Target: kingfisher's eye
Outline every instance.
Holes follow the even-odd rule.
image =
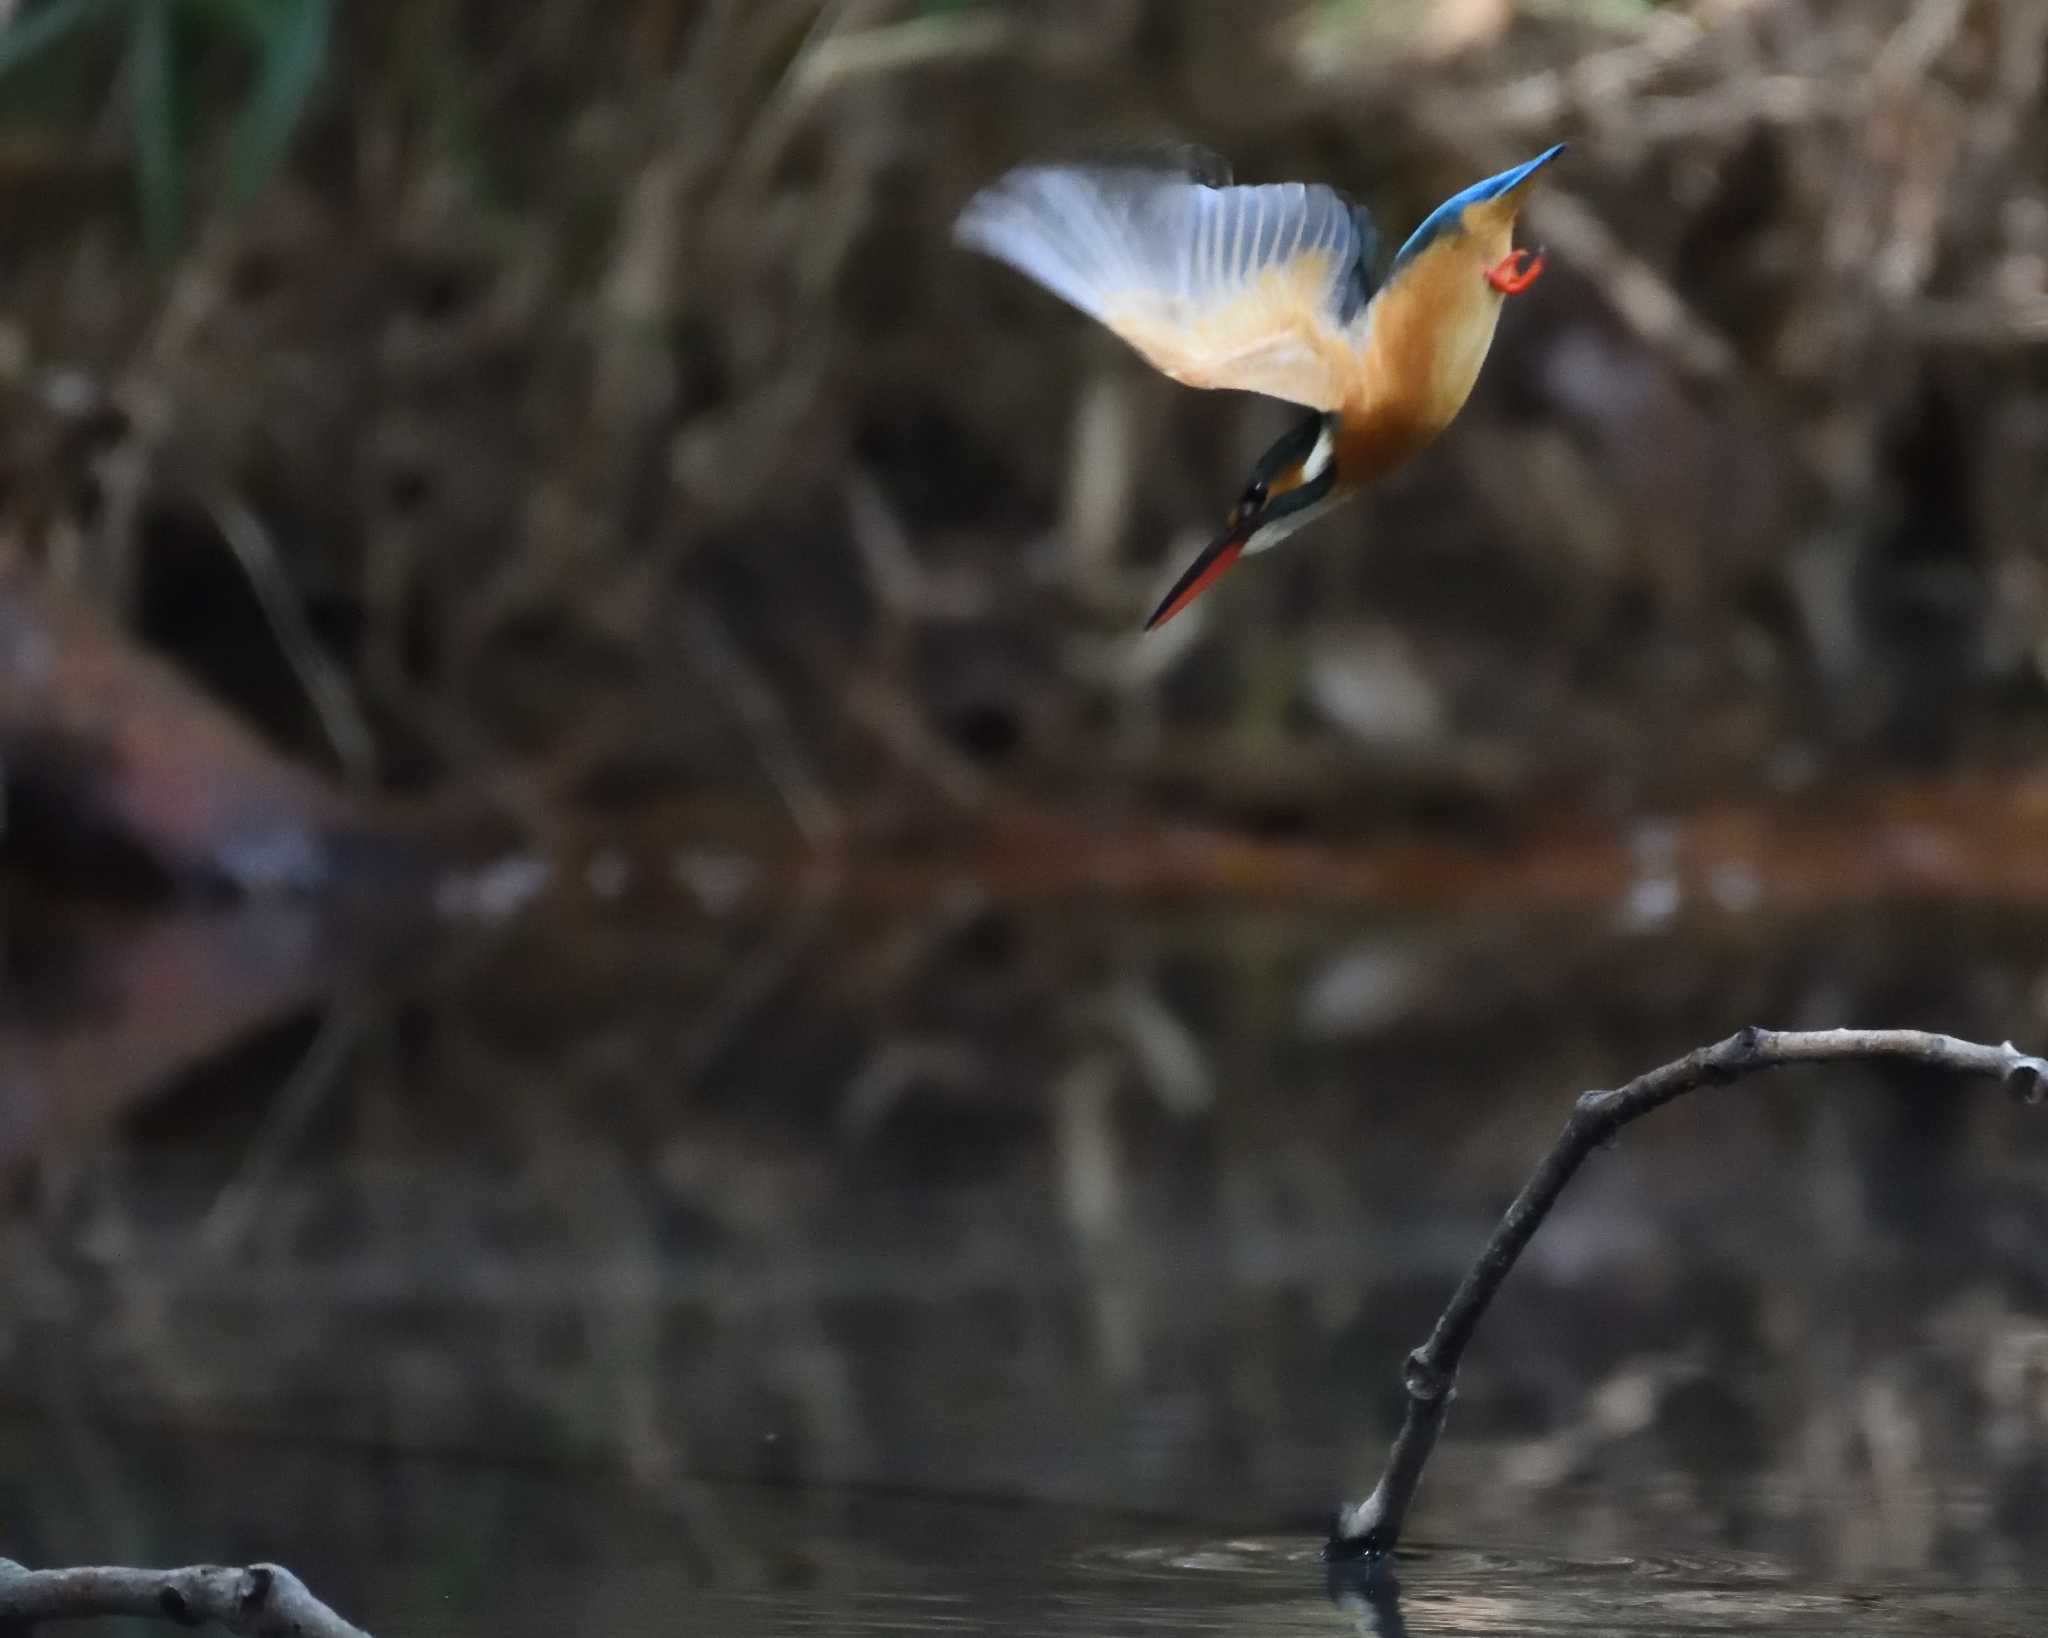
[[[1257,510],[1265,504],[1268,494],[1268,486],[1263,482],[1254,481],[1246,490],[1242,498],[1241,505],[1247,511]]]

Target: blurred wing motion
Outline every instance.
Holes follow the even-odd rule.
[[[1331,188],[1297,183],[1216,187],[1174,172],[1131,165],[1028,166],[1010,172],[970,200],[954,230],[959,242],[1007,263],[1110,328],[1163,373],[1193,387],[1246,389],[1316,409],[1335,410],[1350,396],[1361,368],[1362,313],[1372,293],[1370,266],[1377,240],[1369,215]]]

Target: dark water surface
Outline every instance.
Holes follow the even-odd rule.
[[[148,1484],[137,1557],[176,1555],[176,1542],[200,1538],[283,1552],[378,1633],[668,1633],[745,1635],[970,1632],[999,1634],[1566,1633],[2026,1634],[2048,1619],[2048,1591],[2017,1582],[1990,1588],[1925,1574],[1828,1580],[1803,1574],[1770,1553],[1721,1551],[1556,1554],[1497,1545],[1483,1549],[1417,1544],[1397,1590],[1325,1568],[1304,1536],[1208,1533],[1080,1509],[832,1491],[803,1492],[679,1482],[650,1491],[481,1463],[446,1464],[302,1449],[171,1442],[130,1432],[119,1437],[126,1476]],[[53,1531],[53,1551],[76,1529],[83,1553],[111,1538],[103,1520],[89,1533],[79,1523]],[[1550,1527],[1568,1532],[1575,1510],[1568,1502]],[[51,1447],[43,1457],[61,1471],[73,1455]],[[10,1499],[32,1489],[9,1478]]]
[[[1992,1040],[2048,1037],[2048,928],[2015,917],[1890,909],[1794,924],[1674,917],[1643,897],[1605,917],[1396,919],[1353,910],[939,906],[914,923],[810,903],[761,917],[560,916],[434,941],[272,909],[131,921],[49,917],[12,946],[0,1040],[10,1212],[0,1237],[0,1551],[29,1562],[281,1559],[378,1634],[975,1632],[2022,1633],[2048,1629],[2048,1120],[1984,1088],[1879,1072],[1802,1073],[1700,1096],[1647,1121],[1589,1167],[1483,1327],[1418,1514],[1398,1609],[1329,1582],[1315,1552],[1325,1510],[1370,1482],[1395,1421],[1395,1373],[1574,1097],[1743,1024],[1916,1023]]]

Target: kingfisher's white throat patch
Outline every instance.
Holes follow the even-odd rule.
[[[1330,421],[1326,418],[1323,423],[1316,442],[1303,463],[1302,480],[1304,485],[1313,482],[1321,476],[1328,467],[1334,453],[1334,442]]]

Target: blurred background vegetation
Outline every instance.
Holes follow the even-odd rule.
[[[537,833],[628,809],[656,830],[785,822],[810,840],[906,836],[1026,800],[1312,836],[1565,804],[1609,815],[1907,769],[2024,766],[2041,748],[2048,611],[2048,193],[2043,8],[2024,2],[1329,0],[1319,4],[680,3],[335,8],[321,0],[51,1],[19,8],[0,47],[10,239],[0,266],[1,520],[13,554],[201,681],[280,749],[376,791],[463,795]],[[1160,135],[1204,141],[1251,178],[1325,178],[1369,200],[1395,235],[1462,182],[1562,137],[1574,147],[1525,226],[1554,253],[1543,295],[1511,312],[1473,405],[1438,451],[1156,639],[1133,626],[1286,411],[1260,400],[1180,390],[1032,287],[949,247],[947,223],[969,190],[1022,157]]]

